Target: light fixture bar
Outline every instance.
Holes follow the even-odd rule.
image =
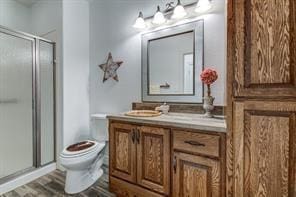
[[[165,16],[173,13],[173,11],[175,7],[171,7],[173,8],[169,8],[163,11],[163,13]],[[183,7],[186,8],[196,6],[196,2],[192,3],[184,4]],[[153,19],[154,15],[149,15],[151,16],[144,17],[144,20],[148,20]]]
[[[169,24],[174,23],[188,16],[189,16],[189,18],[197,16],[194,12],[201,14],[205,13],[212,8],[212,1],[214,0],[199,0],[196,2],[182,5],[180,0],[178,0],[176,5],[173,1],[167,4],[166,5],[166,9],[162,11],[160,10],[160,6],[157,6],[157,9],[155,14],[144,18],[142,12],[140,12],[138,17],[133,27],[139,29],[144,29],[148,27],[155,27],[161,25],[165,23]],[[168,15],[169,17],[170,15],[171,20],[167,20]],[[150,21],[149,24],[145,22]],[[187,12],[189,9],[189,15]]]

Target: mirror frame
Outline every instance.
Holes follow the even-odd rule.
[[[185,103],[203,103],[204,88],[202,83],[200,80],[196,80],[203,69],[204,63],[204,20],[202,19],[188,23],[159,30],[157,31],[149,32],[142,35],[142,102],[162,102]],[[149,94],[149,42],[155,40],[187,33],[192,32],[194,33],[194,41],[193,45],[194,53],[194,75],[193,77],[194,81],[193,88],[194,86],[193,94]]]

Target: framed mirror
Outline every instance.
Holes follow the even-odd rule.
[[[203,86],[198,77],[203,68],[204,34],[204,24],[203,20],[199,20],[193,22],[160,30],[148,33],[142,35],[142,100],[148,102],[168,102],[191,103],[202,103],[203,91]]]

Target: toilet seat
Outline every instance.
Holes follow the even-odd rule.
[[[90,154],[97,151],[99,152],[104,148],[105,144],[106,143],[100,143],[95,141],[87,140],[85,141],[79,142],[69,146],[65,148],[64,149],[60,155],[61,157],[66,158],[80,157],[87,154]],[[76,148],[77,147],[79,148]]]
[[[90,148],[94,145],[95,145],[95,143],[91,141],[87,140],[87,141],[78,142],[78,143],[71,145],[66,148],[67,151],[71,152],[75,152],[89,149]]]

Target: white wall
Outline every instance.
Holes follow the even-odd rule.
[[[14,0],[0,0],[0,25],[5,26],[9,28],[30,33],[31,31],[31,11],[30,7],[28,7]]]
[[[140,58],[141,54],[140,45],[140,35],[136,32],[131,30],[132,23],[131,18],[134,19],[134,14],[138,12],[138,8],[143,6],[144,2],[131,2],[127,1],[123,2],[119,1],[115,3],[105,1],[92,1],[90,8],[90,38],[91,42],[90,49],[90,109],[91,113],[100,112],[118,112],[130,109],[131,103],[134,101],[140,101],[141,91]],[[123,60],[123,63],[117,71],[119,78],[119,82],[118,83],[111,79],[103,83],[103,72],[99,69],[98,65],[106,61],[108,52],[112,52],[114,60]]]
[[[204,64],[205,68],[214,68],[217,72],[219,77],[215,83],[211,87],[212,94],[215,98],[214,105],[226,105],[226,91],[225,87],[226,81],[226,37],[225,30],[226,32],[225,19],[225,13],[212,13],[204,16],[204,24],[205,22],[204,29]],[[224,0],[221,0],[220,4],[224,5]],[[206,93],[206,87],[205,90]]]
[[[63,139],[63,145],[66,146],[89,137],[89,5],[87,0],[67,0],[63,2],[63,98],[64,102],[63,103],[63,130],[64,134]]]
[[[54,31],[58,31],[58,33],[61,33],[62,29],[62,1],[52,0],[41,0],[43,1],[38,1],[31,6],[32,20],[32,33],[35,35],[42,36],[46,35],[50,32]]]
[[[151,1],[129,0],[117,0],[99,1],[91,1],[90,12],[90,81],[90,113],[103,112],[121,112],[131,109],[131,103],[137,101],[141,101],[141,38],[140,33],[133,29],[132,26],[139,11],[143,11],[144,16],[154,15],[157,4],[163,6],[169,1],[157,0]],[[225,102],[224,96],[225,88],[225,30],[225,18],[223,13],[219,14],[209,14],[204,17],[205,23],[205,64],[217,69],[219,74],[219,79],[213,86],[212,90],[213,94],[216,98],[215,105],[223,105]],[[107,56],[108,52],[112,52],[114,59],[125,61],[118,70],[119,79],[118,83],[111,79],[102,84],[103,73],[97,66],[105,61]],[[224,0],[216,1],[224,7]]]

